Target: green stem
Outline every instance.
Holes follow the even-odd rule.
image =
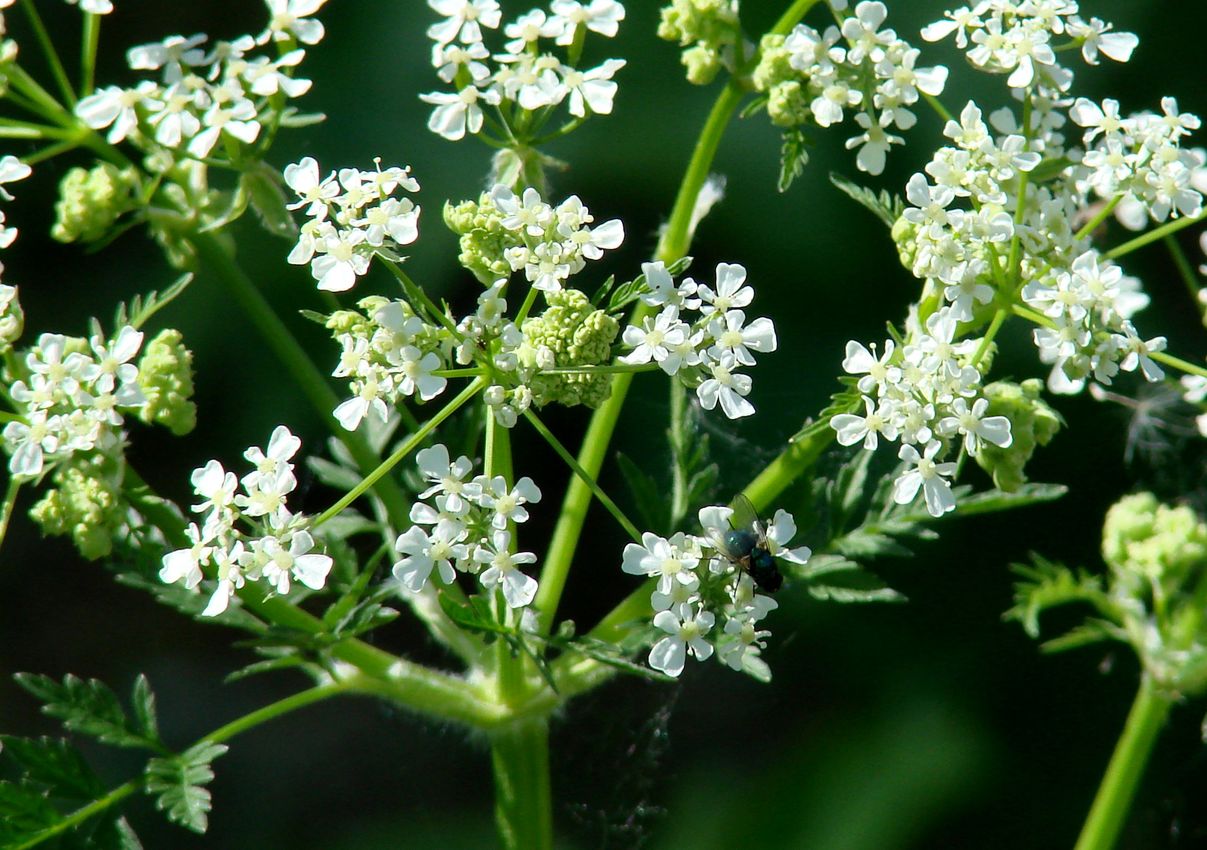
[[[84,27],[81,45],[81,77],[80,96],[85,97],[92,93],[95,86],[95,70],[100,31],[100,15],[85,13],[84,18]]]
[[[530,408],[523,414],[529,422],[567,464],[571,469],[613,516],[634,541],[641,542],[641,533],[634,524],[600,486],[597,481],[586,472],[574,457]]]
[[[741,491],[759,511],[766,510],[791,483],[810,468],[835,438],[835,431],[827,426],[813,429],[806,436],[794,440]]]
[[[988,329],[975,352],[971,362],[974,367],[978,367],[984,357],[1006,318],[1010,315],[1011,311],[1008,307],[1002,307],[995,312]]]
[[[725,128],[735,112],[744,94],[741,84],[734,79],[724,88],[711,110],[686,171],[670,218],[656,251],[656,258],[668,264],[684,256],[689,245],[691,216],[699,193],[706,180]],[[535,602],[540,630],[547,633],[553,622],[588,511],[593,493],[581,477],[575,475],[570,482],[546,557]],[[591,480],[598,477],[633,378],[633,374],[619,374],[612,380],[611,395],[592,416],[577,462]],[[649,310],[642,304],[634,313],[633,321],[638,322]],[[792,6],[803,11],[814,3],[809,0],[800,0]]]
[[[1202,306],[1199,300],[1199,283],[1198,278],[1185,252],[1175,237],[1168,235],[1163,238],[1181,278],[1189,293],[1194,304],[1198,307]]]
[[[1152,359],[1169,366],[1189,374],[1193,374],[1202,377],[1207,377],[1207,368],[1189,362],[1181,358],[1162,352],[1150,352],[1148,356]]]
[[[436,414],[405,440],[391,455],[365,476],[362,481],[314,520],[313,527],[321,525],[341,512],[381,480],[384,476],[413,451],[428,437],[433,430],[475,396],[485,387],[487,382],[485,378],[480,377],[465,388]]]
[[[77,810],[48,828],[19,844],[12,845],[6,850],[28,850],[70,830],[110,808],[140,790],[145,782],[145,777],[139,777],[117,787],[104,796]]]
[[[672,464],[672,490],[671,494],[668,532],[676,530],[685,518],[690,507],[688,503],[688,483],[685,476],[685,468],[681,460],[689,449],[683,445],[688,405],[687,398],[687,389],[679,380],[671,380],[670,385],[670,425],[668,433],[674,460]]]
[[[1149,676],[1145,674],[1123,730],[1074,850],[1111,850],[1115,845],[1128,813],[1151,751],[1172,704],[1171,699],[1159,692]]]
[[[553,850],[552,810],[549,768],[548,725],[544,717],[524,719],[491,734],[491,753],[496,792],[496,821],[502,845],[507,850]]]
[[[22,482],[14,477],[10,477],[0,511],[0,546],[5,538]]]
[[[333,434],[345,444],[363,473],[368,473],[378,465],[378,457],[364,437],[356,432],[348,432],[334,419],[333,412],[340,400],[302,347],[251,280],[234,261],[229,251],[216,235],[205,233],[192,236],[191,240],[201,258],[244,311],[302,390],[303,394],[327,424]],[[387,476],[377,481],[377,494],[381,499],[394,526],[401,529],[409,524],[409,503],[397,482]]]
[[[1121,195],[1116,195],[1099,210],[1074,236],[1075,241],[1080,241],[1086,238],[1096,230],[1110,215],[1121,201],[1123,196]]]
[[[1177,218],[1176,219],[1143,234],[1106,252],[1104,256],[1109,259],[1117,259],[1151,243],[1207,219],[1207,206],[1198,216]]]
[[[26,13],[37,40],[46,58],[55,81],[69,106],[73,106],[76,102],[76,96],[67,74],[50,37],[36,8],[33,0],[22,0],[23,9]]]

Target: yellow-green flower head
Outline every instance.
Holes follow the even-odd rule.
[[[492,200],[490,193],[485,193],[476,201],[466,201],[456,205],[449,203],[444,207],[444,221],[451,230],[460,236],[460,249],[459,262],[485,285],[490,285],[500,278],[511,276],[512,269],[505,256],[506,250],[519,244],[517,234],[502,226],[503,215]]]
[[[139,419],[149,424],[155,423],[162,424],[177,436],[189,433],[196,425],[196,406],[192,399],[194,388],[191,352],[183,345],[181,332],[166,328],[147,344],[139,364],[139,383],[147,402],[138,412]]]
[[[706,84],[712,81],[721,67],[723,51],[732,48],[741,39],[737,0],[672,0],[671,4],[662,9],[658,33],[659,37],[685,47],[681,60],[688,70],[688,80],[695,84]]]
[[[979,465],[992,475],[995,485],[1000,489],[1008,492],[1017,490],[1027,481],[1025,466],[1038,446],[1048,445],[1064,423],[1059,414],[1041,399],[1042,384],[1039,380],[1031,379],[1018,384],[1004,381],[989,384],[984,389],[984,395],[989,401],[986,415],[1007,417],[1011,424],[1012,442],[1006,449],[984,442],[976,459]]]
[[[30,514],[46,535],[70,535],[75,545],[84,557],[94,560],[108,556],[113,549],[113,535],[124,520],[124,507],[120,493],[120,476],[107,469],[113,462],[101,454],[60,467],[54,474],[54,486],[31,510]]]
[[[917,237],[918,225],[908,220],[903,215],[895,221],[891,229],[891,237],[896,245],[900,261],[904,267],[912,272],[917,254]]]
[[[133,207],[131,196],[135,181],[135,173],[131,170],[121,170],[109,163],[101,163],[91,169],[71,168],[60,183],[59,191],[60,197],[55,206],[56,220],[51,230],[52,238],[65,243],[77,241],[92,242],[104,237],[119,216]]]
[[[1161,504],[1152,493],[1138,493],[1123,498],[1108,511],[1103,530],[1102,551],[1104,559],[1117,573],[1132,573],[1170,585],[1170,590],[1194,568],[1207,565],[1207,527],[1188,506],[1173,507]]]
[[[542,315],[525,320],[522,330],[526,340],[525,353],[530,352],[533,365],[542,368],[596,365],[610,360],[612,345],[619,331],[619,322],[602,310],[595,309],[583,292],[571,289],[546,294],[549,306]],[[598,407],[610,394],[610,376],[605,374],[573,374],[545,375],[538,372],[530,384],[534,401],[539,407],[554,401],[567,406],[583,404],[589,407]]]

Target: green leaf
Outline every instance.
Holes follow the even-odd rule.
[[[883,190],[878,194],[873,190],[856,184],[836,173],[831,172],[830,180],[838,189],[874,214],[891,229],[904,210],[904,203],[901,198]]]
[[[1126,641],[1126,637],[1117,626],[1107,621],[1096,619],[1090,619],[1072,629],[1065,634],[1042,643],[1040,649],[1046,653],[1055,653],[1075,649],[1109,640],[1119,640]]]
[[[145,295],[136,295],[130,301],[117,305],[114,322],[116,330],[128,324],[139,329],[157,312],[165,307],[186,290],[193,279],[192,273],[186,273],[178,278],[162,292],[153,291]]]
[[[853,561],[835,555],[815,555],[807,565],[789,565],[793,576],[804,583],[808,592],[817,599],[842,603],[863,602],[904,602],[906,597],[887,585],[882,579]]]
[[[796,128],[784,130],[781,152],[781,167],[777,185],[778,191],[782,193],[787,191],[795,180],[802,175],[809,158],[808,148],[811,143],[802,131]]]
[[[207,624],[219,624],[254,633],[262,633],[265,629],[265,624],[241,607],[231,605],[220,615],[201,618],[201,614],[205,609],[209,601],[206,595],[189,590],[178,584],[165,584],[156,578],[149,578],[139,574],[126,572],[116,576],[118,583],[148,591],[161,603],[177,610],[184,614]]]
[[[204,833],[208,826],[208,814],[212,809],[212,797],[206,787],[215,777],[210,763],[228,751],[227,745],[203,742],[177,756],[151,759],[146,768],[146,792],[156,797],[156,805],[172,822],[198,833]]]
[[[62,820],[61,816],[49,802],[44,792],[30,784],[5,781],[0,783],[0,847],[14,844],[21,839],[30,837]]]
[[[257,675],[288,669],[293,669],[309,665],[306,659],[294,652],[276,657],[264,659],[248,665],[227,675],[224,679],[224,683],[230,683]]]
[[[117,697],[110,688],[98,680],[85,680],[69,673],[60,683],[46,676],[24,673],[14,676],[20,686],[45,703],[42,709],[43,713],[61,720],[66,729],[96,738],[102,742],[120,747],[139,748],[162,751],[163,747],[157,736],[147,734],[127,718]]]
[[[325,327],[329,318],[327,314],[308,309],[299,309],[298,312],[302,317],[319,325]]]
[[[0,745],[4,754],[21,768],[25,780],[47,785],[52,796],[75,800],[91,800],[104,793],[104,787],[78,751],[71,743],[64,739],[46,737],[31,739],[0,735]]]
[[[1035,168],[1029,174],[1029,183],[1036,184],[1047,182],[1060,176],[1070,166],[1075,163],[1066,157],[1046,158]]]
[[[142,736],[149,740],[160,741],[159,736],[155,697],[148,680],[145,675],[139,674],[135,682],[132,697],[132,706],[137,729]]]
[[[1113,607],[1103,588],[1102,578],[1082,570],[1075,571],[1061,564],[1032,553],[1032,564],[1013,564],[1011,570],[1022,578],[1015,585],[1015,605],[1003,615],[1005,619],[1018,621],[1030,637],[1035,638],[1039,636],[1039,615],[1050,608],[1078,602],[1090,603],[1103,613],[1112,613]]]
[[[576,639],[561,639],[553,637],[548,638],[549,644],[567,652],[580,654],[607,665],[627,674],[662,682],[675,682],[675,679],[634,661],[612,644],[584,636]]]
[[[438,599],[443,612],[458,626],[468,631],[483,634],[488,643],[493,641],[497,635],[508,632],[496,620],[488,602],[479,595],[471,595],[465,603],[458,602],[445,593],[440,593]]]
[[[649,291],[648,283],[644,272],[632,281],[623,283],[613,289],[608,298],[605,310],[609,313],[618,313]],[[667,266],[668,273],[673,277],[678,276],[689,268],[693,258],[689,256],[679,259]],[[602,297],[603,291],[596,293],[597,297]]]
[[[663,530],[668,529],[667,499],[664,490],[648,473],[622,453],[617,452],[616,461],[633,497],[638,520],[644,528]]]
[[[1053,501],[1062,497],[1067,493],[1068,487],[1058,484],[1036,483],[1026,483],[1015,492],[1007,492],[995,489],[972,494],[959,498],[952,514],[959,516],[969,516],[1013,509]]]
[[[281,176],[276,170],[261,162],[255,167],[244,172],[241,177],[241,187],[246,193],[251,205],[263,227],[271,234],[290,240],[297,240],[298,228],[286,206],[287,198],[281,186]]]

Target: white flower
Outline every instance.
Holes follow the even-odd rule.
[[[573,42],[578,26],[585,26],[588,30],[609,38],[617,35],[619,23],[625,16],[625,10],[619,0],[552,0],[551,7],[552,13],[567,21],[557,41],[558,44],[569,45]]]
[[[445,519],[436,522],[430,534],[418,526],[414,526],[398,536],[395,547],[398,552],[406,556],[394,564],[392,572],[394,577],[412,593],[418,593],[424,588],[432,571],[436,569],[442,583],[448,585],[454,583],[456,575],[452,561],[466,559],[469,547],[464,543],[468,533],[464,526],[457,522]]]
[[[612,79],[613,75],[626,65],[625,60],[609,59],[599,66],[585,72],[581,72],[568,66],[562,67],[562,83],[568,92],[570,114],[579,117],[585,117],[588,109],[594,114],[607,115],[612,113],[613,102],[618,86]]]
[[[743,266],[737,264],[719,263],[716,269],[716,291],[706,285],[699,285],[696,290],[701,302],[699,309],[702,314],[707,316],[719,311],[723,313],[735,308],[747,307],[753,299],[753,289],[745,284],[747,273]]]
[[[497,0],[428,0],[428,5],[439,14],[446,17],[445,21],[430,26],[427,32],[429,38],[441,44],[447,43],[458,39],[464,43],[471,44],[482,40],[481,26],[493,29],[497,28],[501,20],[501,12]]]
[[[481,483],[465,481],[472,470],[472,462],[463,455],[451,464],[447,448],[440,443],[417,452],[416,462],[423,479],[432,485],[419,494],[419,499],[426,499],[438,494],[445,496],[445,508],[449,513],[459,515],[468,511],[471,502],[476,502],[482,493]]]
[[[488,566],[480,574],[479,579],[483,587],[489,590],[500,587],[507,604],[514,609],[529,605],[535,597],[538,587],[538,582],[520,570],[518,566],[537,562],[535,554],[525,552],[509,553],[511,534],[504,530],[495,530],[490,537],[490,546],[481,546],[474,553],[475,561]]]
[[[873,342],[870,350],[857,341],[852,340],[847,343],[842,367],[847,373],[861,375],[857,385],[860,392],[870,395],[874,389],[877,395],[884,395],[888,387],[901,381],[901,371],[899,367],[889,365],[895,349],[893,339],[885,341],[885,349],[882,356],[876,358],[876,346]]]
[[[192,474],[190,480],[196,494],[202,497],[202,502],[190,506],[195,513],[204,513],[211,510],[219,514],[235,510],[235,493],[239,483],[234,472],[227,472],[218,460],[210,460],[205,466],[197,469]]]
[[[967,453],[975,458],[979,453],[981,440],[1003,448],[1007,448],[1012,444],[1011,425],[1010,420],[1004,416],[985,416],[989,402],[984,398],[976,399],[970,409],[965,398],[956,398],[952,404],[951,415],[940,420],[936,429],[940,435],[949,437],[958,434],[964,436],[964,446]]]
[[[187,548],[173,551],[163,556],[161,569],[158,574],[161,581],[167,584],[172,584],[183,581],[185,588],[191,590],[198,586],[203,577],[201,566],[209,562],[213,548],[208,537],[204,536],[195,524],[190,524],[184,533],[191,545]]]
[[[936,441],[927,445],[922,455],[911,445],[902,445],[898,457],[908,463],[916,464],[914,468],[906,471],[894,483],[893,498],[896,503],[903,505],[911,503],[916,497],[919,489],[923,490],[926,506],[931,515],[937,517],[955,508],[955,500],[950,483],[945,479],[956,474],[957,465],[953,462],[935,463],[934,458],[943,446]]]
[[[687,279],[677,286],[663,262],[659,261],[651,263],[642,263],[641,267],[650,291],[641,296],[641,300],[649,306],[671,306],[681,309],[694,309],[700,307],[699,299],[693,300],[697,287],[694,281]]]
[[[400,366],[401,378],[398,384],[398,390],[404,395],[418,394],[421,400],[428,401],[442,393],[447,385],[447,379],[430,374],[442,366],[440,359],[434,352],[423,353],[420,349],[409,345],[403,347],[399,352],[402,359]]]
[[[1071,21],[1067,30],[1070,36],[1083,39],[1082,46],[1082,55],[1087,64],[1097,64],[1099,52],[1111,59],[1120,62],[1128,62],[1139,41],[1138,36],[1129,32],[1111,32],[1112,26],[1097,18],[1092,18],[1088,23]]]
[[[265,0],[271,17],[267,29],[259,35],[257,42],[263,44],[271,40],[281,41],[295,38],[303,44],[314,45],[321,41],[325,33],[323,24],[316,20],[306,19],[317,13],[327,0]]]
[[[311,157],[305,157],[297,163],[286,166],[283,173],[285,182],[301,199],[286,206],[293,211],[306,205],[305,215],[312,217],[325,218],[328,203],[335,199],[341,191],[333,173],[321,178],[317,161]]]
[[[519,479],[513,487],[509,489],[503,476],[496,476],[488,481],[483,477],[477,481],[480,492],[480,497],[478,502],[482,508],[494,512],[490,522],[495,529],[506,529],[509,523],[524,523],[530,518],[524,505],[530,503],[540,503],[541,493],[531,478],[525,476]]]
[[[481,131],[484,121],[484,112],[479,104],[496,105],[501,102],[501,95],[496,89],[483,90],[471,83],[456,93],[438,92],[420,95],[422,101],[436,105],[428,123],[429,130],[451,141],[461,140],[467,133],[475,135]]]
[[[74,112],[90,129],[98,130],[111,127],[106,137],[111,144],[119,144],[138,128],[137,106],[157,92],[157,87],[149,81],[143,81],[133,88],[126,89],[114,86],[99,89],[76,104]]]
[[[777,341],[774,326],[769,318],[759,318],[745,326],[745,314],[740,310],[730,310],[719,319],[715,315],[709,326],[709,331],[715,342],[709,353],[715,358],[720,358],[725,353],[732,353],[738,363],[749,366],[755,365],[755,360],[750,351],[764,353],[776,351]]]
[[[766,538],[769,553],[774,557],[802,565],[806,564],[812,553],[808,547],[803,546],[789,549],[787,545],[796,535],[797,529],[794,519],[786,510],[779,509],[774,516],[771,523],[766,529]]]
[[[260,557],[265,562],[260,565],[261,573],[280,594],[289,593],[292,578],[315,591],[323,588],[333,563],[332,559],[326,555],[311,553],[316,543],[307,531],[296,531],[290,537],[289,546],[287,550],[280,539],[270,536],[259,539]]]
[[[861,112],[855,115],[855,122],[865,131],[861,134],[847,139],[844,146],[849,150],[859,147],[856,159],[857,168],[869,174],[876,175],[883,173],[889,148],[893,144],[903,144],[903,138],[887,132],[880,122],[874,123],[867,113]]]
[[[882,435],[889,440],[896,439],[897,429],[892,423],[891,418],[884,415],[882,408],[879,412],[871,399],[864,396],[865,416],[853,414],[837,414],[831,418],[830,425],[835,431],[840,445],[849,446],[863,441],[865,450],[875,450],[878,445],[878,437]]]
[[[713,646],[703,638],[713,627],[716,619],[712,613],[702,608],[694,610],[690,604],[684,603],[670,610],[662,611],[655,615],[654,625],[668,634],[652,647],[648,660],[651,667],[675,678],[682,673],[688,652],[699,660],[705,660],[713,654]]]
[[[698,578],[694,571],[699,563],[699,554],[682,532],[678,532],[668,540],[650,532],[642,534],[642,544],[627,543],[623,552],[622,568],[624,572],[635,575],[644,575],[658,578],[657,591],[662,594],[672,594],[674,585],[678,584],[693,589],[698,586]]]
[[[366,242],[366,232],[358,230],[347,230],[332,232],[315,247],[322,252],[311,261],[311,274],[317,282],[317,288],[325,291],[340,292],[350,290],[358,277],[367,273],[370,263],[370,257],[358,251],[358,246]]]
[[[236,541],[231,548],[216,547],[210,555],[216,571],[217,584],[201,616],[206,617],[217,616],[226,611],[236,590],[244,586],[245,578],[239,560],[243,555],[244,549],[242,541]]]
[[[0,158],[0,199],[8,201],[14,200],[14,196],[6,190],[2,184],[12,182],[26,178],[32,173],[31,167],[13,155],[8,154]]]
[[[687,324],[679,320],[677,307],[667,307],[655,317],[645,316],[642,328],[632,325],[626,327],[622,336],[624,344],[634,348],[633,352],[618,358],[620,362],[631,365],[640,365],[653,361],[668,374],[676,374],[683,360],[674,350],[688,339],[691,331]]]
[[[738,365],[733,355],[726,353],[717,361],[710,364],[711,377],[703,381],[697,388],[697,395],[702,407],[707,410],[713,410],[719,403],[727,418],[734,419],[752,415],[756,410],[745,397],[749,394],[752,383],[750,377],[734,371]]]
[[[68,4],[78,5],[82,11],[91,14],[104,15],[113,12],[114,8],[111,0],[67,0]]]

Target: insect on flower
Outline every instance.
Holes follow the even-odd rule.
[[[744,494],[738,494],[732,502],[733,513],[730,519],[731,528],[722,535],[718,533],[715,541],[719,553],[750,576],[762,591],[773,593],[782,586],[783,578],[772,552],[773,544],[769,541],[766,526],[758,517],[754,506]]]

